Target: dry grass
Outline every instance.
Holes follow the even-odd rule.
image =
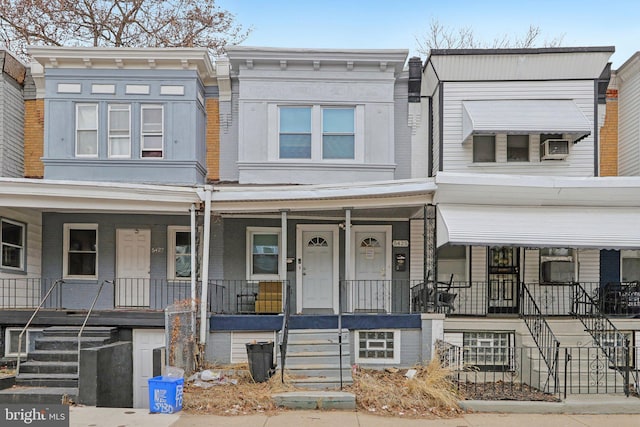
[[[417,417],[456,417],[462,412],[458,405],[459,396],[450,378],[450,370],[442,367],[437,359],[433,359],[427,366],[415,366],[417,373],[411,380],[405,377],[406,369],[395,372],[390,372],[374,370],[361,370],[354,375],[354,384],[350,388],[356,395],[356,400],[358,408],[364,411],[385,415]]]

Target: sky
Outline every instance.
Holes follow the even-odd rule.
[[[457,0],[217,0],[217,4],[235,15],[238,23],[253,30],[241,46],[315,48],[374,49],[408,49],[411,55],[418,55],[416,38],[423,37],[433,19],[451,30],[471,26],[477,39],[491,41],[504,35],[522,37],[531,24],[541,29],[540,43],[562,36],[562,46],[616,46],[616,51],[611,58],[615,70],[640,49],[640,0],[597,1],[591,0],[510,0],[479,0],[473,1]]]

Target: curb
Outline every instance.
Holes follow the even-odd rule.
[[[561,402],[512,401],[489,401],[471,400],[459,401],[460,407],[465,410],[480,413],[499,413],[522,414],[586,414],[596,415],[609,414],[640,414],[640,399],[633,397],[603,396],[598,394],[598,398],[585,398],[584,396],[569,398]]]

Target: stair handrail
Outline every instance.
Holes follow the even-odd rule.
[[[615,338],[614,343],[620,342],[624,343],[625,352],[628,354],[630,346],[630,342],[628,338],[620,332],[607,316],[600,311],[599,305],[584,288],[581,284],[576,282],[574,287],[576,293],[573,299],[573,309],[572,314],[582,323],[597,345],[614,367],[618,369],[618,360],[616,356],[616,347],[604,346],[602,340],[602,333],[612,333]],[[625,372],[620,374],[623,377],[625,394],[628,398],[630,394],[630,385],[629,372],[631,371],[627,357],[625,357]],[[580,306],[584,309],[584,313],[579,310]]]
[[[554,390],[558,387],[558,364],[560,343],[547,322],[525,283],[522,283],[521,304],[520,316],[524,321],[547,367],[548,371],[545,388],[549,385],[550,380],[553,380]],[[526,308],[532,308],[531,312]]]
[[[291,287],[287,280],[284,283],[285,289],[284,300],[283,315],[283,319],[281,339],[280,347],[281,365],[281,381],[284,385],[284,377],[286,357],[288,341],[289,324],[291,307],[290,308],[291,291]]]
[[[78,379],[80,372],[80,364],[81,342],[81,338],[89,318],[95,306],[105,284],[108,283],[113,285],[114,281],[112,280],[103,280],[101,283],[90,307],[77,335],[78,347],[77,351],[78,371]]]
[[[343,356],[342,351],[342,307],[341,302],[342,304],[342,283],[339,283],[338,288],[338,316],[337,320],[338,324],[337,323],[338,331],[338,342],[339,364],[339,372],[340,386],[340,390],[343,390],[343,371],[342,360]]]
[[[28,321],[24,327],[21,331],[19,335],[18,344],[18,353],[16,365],[16,375],[20,374],[19,373],[21,360],[21,348],[22,340],[23,336],[39,311],[51,294],[56,287],[65,283],[63,279],[57,279],[53,284],[48,290],[45,295],[41,300],[39,304],[32,314]]]

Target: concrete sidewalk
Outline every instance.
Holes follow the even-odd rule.
[[[598,427],[615,425],[617,427],[637,427],[640,423],[640,415],[578,415],[556,414],[466,414],[460,418],[427,420],[423,419],[408,419],[397,417],[384,417],[352,411],[286,411],[271,415],[225,416],[177,414],[168,415],[158,414],[149,414],[147,410],[85,407],[72,407],[70,417],[72,427],[202,427],[219,426],[242,427],[361,427],[434,427],[438,426],[449,427],[509,427],[517,425],[519,427],[553,427],[557,426],[570,427]]]

